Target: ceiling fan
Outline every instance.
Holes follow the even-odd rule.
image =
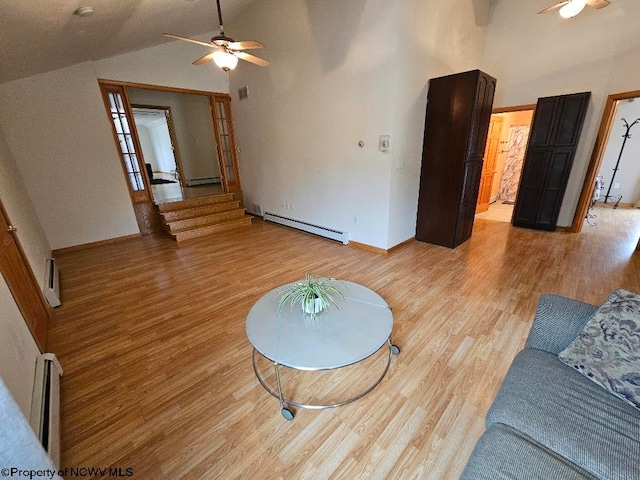
[[[239,58],[259,66],[266,66],[270,63],[268,61],[245,52],[242,50],[257,49],[265,47],[261,43],[254,40],[244,41],[236,41],[225,35],[220,4],[220,0],[216,0],[219,22],[219,35],[212,38],[210,42],[206,42],[169,33],[161,34],[166,37],[185,41],[204,46],[215,48],[215,51],[205,55],[193,62],[193,65],[200,65],[212,60],[221,68],[226,71],[232,70],[236,67]]]
[[[601,9],[610,5],[610,1],[606,0],[568,0],[559,2],[537,13],[540,14],[544,14],[558,9],[561,16],[565,18],[572,18],[581,12],[587,4],[588,5],[596,9]]]

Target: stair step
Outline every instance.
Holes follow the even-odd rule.
[[[222,203],[234,201],[234,193],[229,193],[227,194],[223,194],[196,198],[172,202],[162,203],[158,205],[158,209],[162,213],[193,208],[202,206]]]
[[[201,216],[175,221],[167,222],[168,224],[170,233],[177,233],[184,230],[187,230],[225,222],[231,220],[243,217],[245,214],[245,209],[237,209],[209,215]]]
[[[252,217],[247,215],[231,221],[209,225],[202,227],[185,230],[171,234],[174,239],[178,242],[180,242],[191,239],[216,233],[230,230],[244,226],[252,225],[251,224]]]
[[[161,214],[165,223],[171,223],[177,221],[219,213],[239,209],[239,201],[229,201],[227,202],[217,203],[178,210],[163,212]]]

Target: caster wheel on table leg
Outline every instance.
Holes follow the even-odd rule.
[[[284,418],[289,421],[293,420],[294,416],[294,413],[288,408],[282,408],[281,413]]]
[[[394,355],[399,355],[400,351],[400,349],[397,345],[393,344],[391,346],[391,353]]]

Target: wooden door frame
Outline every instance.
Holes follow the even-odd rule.
[[[520,105],[508,107],[500,107],[492,109],[492,115],[506,113],[515,113],[523,111],[531,111],[532,113],[531,121],[529,125],[531,128],[535,114],[537,104],[527,104],[523,105]],[[522,177],[522,168],[518,182],[518,190]],[[525,158],[527,149],[528,151],[528,146],[530,135],[527,141],[527,145],[525,148]],[[512,225],[513,217],[510,222]],[[524,165],[524,158],[523,160],[523,167]],[[515,203],[514,205],[514,211],[515,209]]]
[[[527,111],[531,110],[535,113],[536,108],[537,104],[527,104],[523,105],[508,107],[501,107],[492,109],[492,114],[507,113],[512,113],[522,111]]]
[[[221,175],[225,193],[241,193],[242,191],[237,154],[237,149],[231,104],[231,97],[227,94],[215,94],[210,97],[210,105],[212,114],[213,126],[213,132],[216,143],[216,145],[220,167]],[[216,104],[220,102],[224,104],[229,140],[229,145],[231,156],[235,187],[230,187],[230,183],[227,177],[226,172],[225,157],[223,153],[222,136],[218,122],[219,119],[216,111]]]
[[[164,92],[189,94],[207,96],[210,100],[210,105],[211,109],[210,113],[213,126],[212,131],[216,145],[216,152],[221,173],[221,179],[223,183],[223,189],[226,190],[225,183],[223,158],[222,158],[218,149],[221,148],[219,144],[219,138],[217,134],[216,118],[213,110],[216,98],[227,97],[229,104],[229,127],[232,134],[232,140],[235,174],[236,172],[236,181],[238,186],[237,193],[241,195],[241,187],[237,157],[237,150],[235,140],[235,127],[233,120],[231,109],[231,96],[227,93],[182,88],[147,84],[140,83],[105,79],[98,79],[98,83],[108,85],[120,86],[124,88],[126,96],[127,106],[131,105],[127,93],[129,88],[133,88]],[[143,174],[150,189],[150,183],[147,178],[145,168]],[[135,130],[135,121],[133,126]]]
[[[607,99],[593,150],[590,159],[582,189],[575,212],[572,224],[567,231],[573,233],[580,233],[591,201],[595,179],[601,166],[606,148],[608,144],[619,101],[627,99],[640,97],[640,90],[626,92],[609,95]]]
[[[495,168],[500,148],[500,140],[502,133],[502,129],[504,118],[502,117],[498,117],[494,118],[495,113],[491,113],[488,135],[485,148],[485,156],[483,160],[482,173],[481,175],[485,175],[485,169],[488,163],[487,160],[488,157],[487,152],[490,145],[490,138],[492,130],[491,125],[499,120],[500,128],[497,140],[497,143],[493,157],[494,162],[493,165],[493,170],[491,173],[491,179],[490,183],[487,202],[486,201],[487,208],[483,210],[477,211],[481,204],[484,206],[485,202],[481,203],[483,192],[483,188],[484,184],[482,179],[481,179],[476,208],[476,214],[487,211],[491,202],[491,192],[493,189],[496,172]]]
[[[117,148],[131,200],[134,205],[137,204],[153,202],[150,180],[144,166],[144,155],[141,148],[136,127],[126,89],[114,82],[98,80],[100,89],[107,115],[110,116],[110,107],[107,94],[111,88],[121,89],[117,92],[122,96],[123,105],[136,155],[136,159],[144,185],[144,190],[133,190],[130,179],[120,146],[120,142],[112,118],[110,121],[110,127],[115,144]]]
[[[19,299],[24,298],[24,294],[16,293],[16,289],[20,287],[19,285],[13,285],[6,277],[2,271],[2,275],[25,322],[35,342],[41,353],[47,352],[48,334],[48,326],[51,320],[52,314],[52,309],[46,300],[25,253],[19,240],[15,233],[9,233],[12,237],[15,244],[21,261],[24,265],[28,278],[24,279],[32,284],[38,299],[46,315],[46,324],[47,322],[44,340],[35,330],[36,327],[31,323],[35,320],[28,314],[29,310]],[[1,200],[0,201],[0,213],[7,225],[13,225],[7,213]]]
[[[153,110],[161,110],[165,112],[165,117],[173,150],[173,155],[178,173],[180,186],[183,186],[184,170],[175,133],[175,126],[173,122],[173,118],[170,106],[158,105],[152,105],[132,103],[131,106],[132,109],[137,108]]]

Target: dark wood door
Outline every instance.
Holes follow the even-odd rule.
[[[9,221],[1,203],[0,205],[0,233],[2,248],[0,254],[0,270],[23,316],[25,321],[41,352],[46,352],[48,335],[48,326],[50,315],[50,311],[31,269],[26,260],[19,243],[15,235],[16,231]]]
[[[455,238],[456,246],[469,239],[472,233],[475,214],[480,185],[486,144],[496,85],[496,80],[486,74],[478,75],[475,99],[475,103],[470,121],[471,125],[467,153],[464,159],[464,174],[462,186],[462,193]]]
[[[590,96],[590,92],[543,98],[539,99],[536,108],[514,212],[513,225],[523,227],[551,231],[555,230],[559,213],[583,124]]]

